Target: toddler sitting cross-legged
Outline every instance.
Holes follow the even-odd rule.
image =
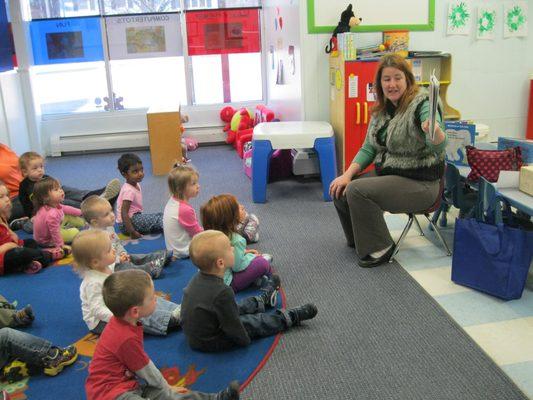
[[[223,351],[237,346],[248,346],[253,339],[274,335],[286,330],[316,316],[318,310],[314,304],[307,304],[300,307],[287,310],[277,310],[273,313],[266,313],[264,309],[275,307],[277,300],[277,287],[279,287],[279,277],[274,275],[276,283],[263,288],[258,296],[247,298],[237,305],[233,290],[223,282],[224,272],[233,266],[234,254],[229,238],[220,231],[208,230],[194,236],[189,249],[191,260],[199,268],[199,272],[193,277],[184,291],[181,314],[182,327],[189,344],[193,349],[209,352]]]
[[[75,269],[82,276],[83,280],[80,286],[80,294],[83,318],[90,331],[97,334],[101,333],[113,314],[105,304],[102,295],[102,288],[104,280],[114,272],[115,251],[109,238],[107,232],[99,230],[87,230],[79,233],[73,241],[72,248]],[[158,296],[154,313],[142,319],[145,332],[154,335],[166,335],[169,329],[179,329],[180,317],[180,305],[166,300]]]
[[[157,312],[157,306],[153,283],[148,274],[139,270],[125,270],[110,275],[103,284],[103,297],[105,304],[114,313],[96,345],[94,356],[89,367],[89,374],[85,387],[88,400],[132,400],[137,399],[170,400],[239,400],[239,386],[237,381],[233,381],[227,388],[218,393],[204,393],[187,390],[183,387],[170,386],[144,350],[142,321],[150,317],[152,313]],[[139,379],[145,382],[140,384]]]
[[[84,218],[89,224],[90,229],[97,229],[107,232],[109,236],[116,255],[114,270],[117,271],[127,269],[142,269],[151,275],[154,279],[159,277],[163,267],[170,258],[171,253],[165,250],[161,250],[147,254],[129,254],[124,247],[114,229],[115,217],[111,205],[108,200],[95,195],[93,195],[84,200],[81,205],[81,211]]]

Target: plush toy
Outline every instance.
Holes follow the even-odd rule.
[[[229,106],[227,106],[222,109],[220,113],[220,117],[226,124],[223,129],[227,134],[226,143],[230,144],[235,142],[238,132],[253,128],[254,124],[253,113],[249,110],[243,108],[236,110]]]
[[[325,51],[328,54],[334,51],[337,51],[337,34],[341,33],[345,33],[350,31],[351,27],[358,25],[362,22],[362,18],[356,17],[352,9],[352,4],[349,4],[346,10],[341,13],[341,17],[339,22],[332,35],[329,42],[329,46],[330,47],[326,46]]]
[[[230,123],[232,118],[236,111],[233,107],[229,106],[223,107],[220,113],[220,117],[222,121],[226,123],[223,129],[224,132],[227,132],[230,128]]]

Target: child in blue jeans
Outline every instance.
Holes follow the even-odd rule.
[[[54,376],[60,373],[64,367],[71,365],[76,361],[78,355],[75,346],[71,346],[64,348],[57,347],[48,341],[39,337],[12,329],[7,327],[0,329],[0,369],[2,369],[2,378],[10,383],[26,377],[22,372],[23,368],[9,368],[9,364],[16,360],[26,364],[31,370],[42,369],[45,375]]]
[[[139,238],[144,234],[160,233],[163,232],[163,213],[148,214],[143,212],[142,190],[140,184],[144,177],[144,171],[141,159],[136,155],[132,153],[126,153],[121,156],[118,161],[118,168],[123,177],[127,180],[121,189],[117,201],[117,211],[116,215],[120,230],[134,239]]]
[[[116,254],[107,232],[99,230],[86,230],[79,233],[74,240],[72,246],[75,270],[82,276],[83,280],[80,286],[80,295],[83,319],[91,332],[100,335],[113,315],[110,309],[105,305],[102,290],[103,284],[107,277],[113,274]],[[179,328],[181,306],[157,296],[156,310],[150,316],[142,319],[144,332],[155,335],[166,335],[170,330]]]

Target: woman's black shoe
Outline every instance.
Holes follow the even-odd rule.
[[[381,264],[385,263],[389,261],[393,253],[394,253],[395,245],[392,245],[388,251],[385,254],[378,258],[370,257],[372,256],[368,255],[363,258],[359,260],[358,264],[360,267],[367,268],[375,267]]]

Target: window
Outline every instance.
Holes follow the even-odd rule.
[[[260,101],[263,96],[259,12],[258,8],[247,8],[251,5],[258,6],[257,0],[29,0],[33,19],[30,25],[35,64],[32,71],[36,88],[35,93],[43,114],[107,111],[147,108],[154,104],[176,104],[202,105],[246,101]],[[186,25],[194,14],[198,20],[209,21],[197,29]],[[188,49],[188,56],[183,55],[185,45]],[[183,39],[182,31],[187,31],[187,37]],[[248,7],[218,9],[222,7]]]

